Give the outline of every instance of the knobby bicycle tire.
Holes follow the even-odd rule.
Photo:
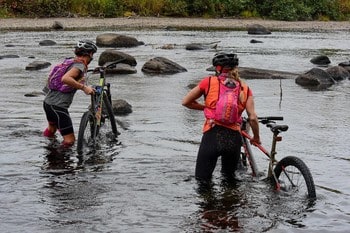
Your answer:
[[[281,190],[288,192],[292,191],[293,192],[298,192],[304,195],[304,194],[309,198],[316,198],[316,192],[314,183],[313,178],[309,169],[305,163],[300,159],[296,157],[292,156],[287,156],[278,162],[274,170],[276,177],[279,181],[281,186]]]
[[[80,123],[78,136],[77,145],[77,151],[80,156],[84,151],[86,149],[89,147],[94,146],[94,145],[96,138],[96,131],[95,133],[96,127],[96,123],[94,115],[89,111],[88,111],[83,114],[83,115]]]
[[[110,121],[112,133],[113,133],[116,139],[119,134],[119,133],[117,129],[116,121],[114,115],[111,104],[107,95],[108,94],[104,94],[103,97],[104,107],[106,111],[105,112],[107,115],[103,117],[107,119]]]

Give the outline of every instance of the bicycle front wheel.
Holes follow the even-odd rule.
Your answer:
[[[80,123],[78,136],[77,145],[77,151],[79,155],[83,154],[89,147],[93,147],[96,139],[96,131],[95,133],[96,129],[97,131],[95,118],[93,115],[90,111],[86,111],[83,115]]]
[[[292,156],[287,156],[278,162],[274,170],[277,179],[278,179],[281,191],[284,191],[290,193],[306,196],[309,198],[316,198],[316,192],[314,183],[313,178],[309,169],[305,163],[300,159],[296,157]]]
[[[103,116],[104,124],[106,125],[107,135],[108,136],[109,136],[114,140],[120,133],[118,132],[115,117],[112,108],[111,103],[108,98],[107,94],[104,94],[103,99],[104,107]],[[110,130],[112,131],[109,131]]]

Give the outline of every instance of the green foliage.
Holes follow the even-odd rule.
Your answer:
[[[242,16],[246,16],[250,15],[250,14],[255,16],[257,15],[256,4],[254,0],[221,0],[223,1],[218,1],[218,13],[220,13],[220,16],[226,17],[229,16],[235,16],[233,17]]]
[[[12,17],[12,15],[7,8],[3,7],[1,7],[0,10],[0,18],[7,18]]]
[[[126,15],[155,16],[161,15],[165,16],[188,17],[186,16],[207,17],[242,17],[246,18],[261,17],[270,19],[295,21],[296,20],[350,20],[350,0],[0,0],[0,17],[22,16],[29,17],[64,17],[73,14],[79,16],[106,17],[116,17]]]
[[[137,14],[143,16],[156,15],[160,14],[161,10],[164,6],[165,5],[165,1],[163,0],[130,0],[128,1],[124,1],[125,9],[128,9],[126,10],[134,12]]]
[[[187,10],[187,4],[185,0],[165,0],[164,5],[163,11],[161,13],[166,16],[185,17],[189,16],[188,15]]]
[[[326,16],[333,20],[338,20],[340,15],[339,8],[339,1],[331,0],[302,0],[298,1],[294,0],[267,0],[259,3],[258,7],[260,15],[268,16],[270,18],[274,19],[291,21],[292,20],[314,20]]]
[[[122,13],[122,1],[116,0],[70,0],[71,6],[70,6],[72,13],[82,16],[104,17],[113,17],[120,16]]]
[[[28,8],[28,12],[30,12],[31,16],[44,17],[56,17],[65,16],[68,14],[69,8],[69,0],[37,0],[39,1],[34,1],[32,5],[31,6],[30,11]]]

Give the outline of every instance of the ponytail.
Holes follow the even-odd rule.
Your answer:
[[[234,68],[228,72],[228,77],[235,80],[240,82],[240,78],[238,70],[238,67],[236,67]]]

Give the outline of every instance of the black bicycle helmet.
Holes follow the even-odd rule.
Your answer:
[[[97,47],[95,43],[89,40],[80,40],[75,47],[75,54],[78,55],[89,55],[92,51],[92,53],[96,53],[97,49]]]
[[[213,60],[212,58],[212,63],[215,67],[217,66],[234,68],[234,67],[238,66],[239,62],[239,60],[236,54],[232,53],[229,53],[221,52],[216,54],[215,53]]]

